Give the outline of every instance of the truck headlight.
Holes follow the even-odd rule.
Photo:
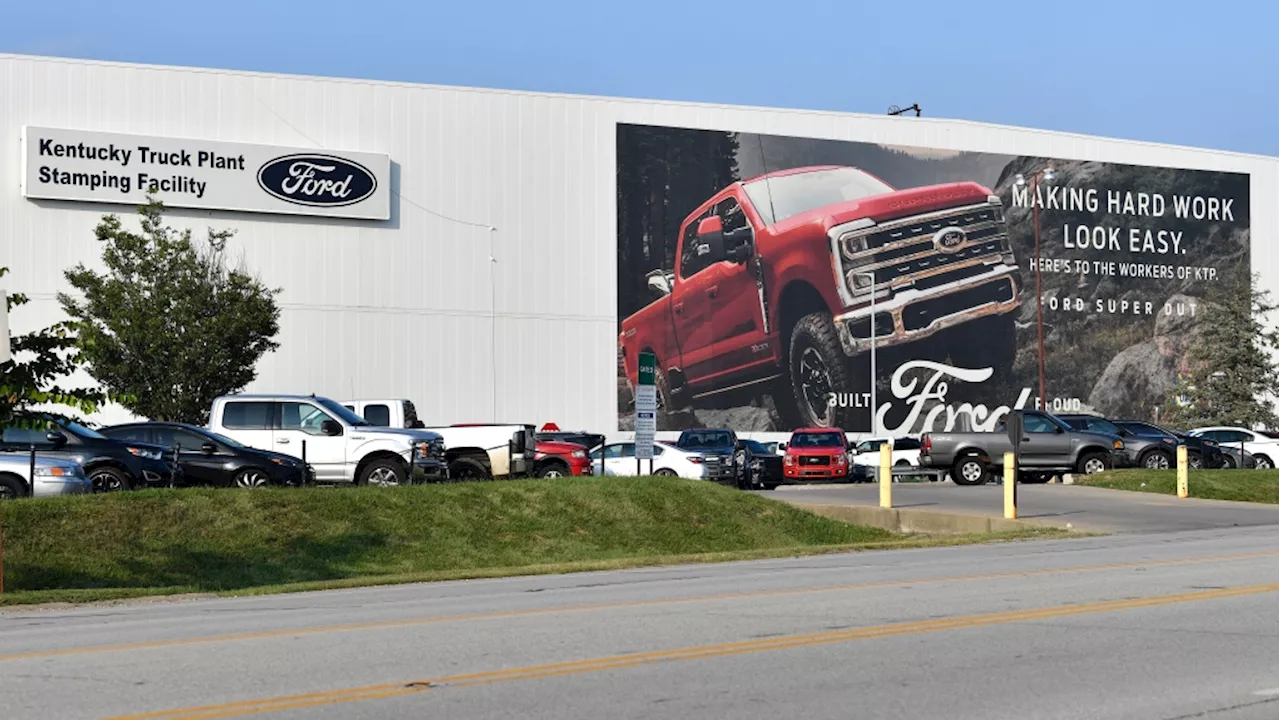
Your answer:
[[[572,457],[576,459],[584,459],[588,456],[585,450],[576,450],[571,453]]]

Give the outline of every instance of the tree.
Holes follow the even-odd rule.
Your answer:
[[[69,323],[59,322],[45,329],[21,335],[10,335],[12,355],[10,360],[0,364],[0,420],[9,421],[14,414],[35,405],[51,404],[65,406],[86,414],[94,413],[108,398],[103,391],[65,385],[68,378],[82,362],[76,349],[76,340]],[[29,298],[16,292],[5,297],[8,310],[27,304]],[[0,267],[0,278],[8,273],[8,268]]]
[[[1188,427],[1212,425],[1276,426],[1275,400],[1280,390],[1275,354],[1280,347],[1280,333],[1264,324],[1266,316],[1278,308],[1270,302],[1269,292],[1259,287],[1258,277],[1239,273],[1227,277],[1201,304],[1203,314],[1198,333],[1188,354],[1189,368],[1171,392],[1162,415],[1169,423]]]
[[[94,232],[103,246],[104,275],[79,264],[65,273],[66,281],[82,295],[82,300],[60,292],[59,301],[75,327],[86,370],[109,392],[128,397],[124,404],[132,413],[151,419],[203,424],[215,397],[240,390],[256,377],[256,363],[265,352],[276,350],[279,312],[274,297],[280,290],[266,288],[242,268],[229,269],[224,253],[232,231],[210,229],[203,248],[192,242],[190,230],[177,231],[163,224],[163,205],[152,195],[139,209],[141,234],[126,230],[118,216],[106,214]]]

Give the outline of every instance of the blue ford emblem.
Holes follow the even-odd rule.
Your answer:
[[[377,187],[377,179],[368,169],[356,162],[332,156],[319,154],[297,154],[276,158],[263,164],[257,175],[259,185],[272,196],[294,204],[323,207],[333,207],[350,205],[363,201],[372,195]]]
[[[940,230],[934,235],[934,242],[937,248],[944,252],[951,252],[955,250],[967,240],[967,235],[963,229],[956,227],[948,227]]]

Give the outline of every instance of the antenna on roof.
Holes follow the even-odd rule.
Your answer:
[[[918,104],[914,104],[906,108],[902,108],[896,105],[891,105],[888,110],[888,115],[895,116],[901,115],[908,111],[914,110],[916,118],[921,116],[921,109]]]

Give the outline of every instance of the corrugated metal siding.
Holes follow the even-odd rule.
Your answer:
[[[268,284],[283,288],[281,349],[263,360],[252,390],[371,397],[411,397],[428,424],[473,421],[557,422],[564,428],[614,429],[616,373],[614,151],[616,122],[659,124],[957,149],[1252,173],[1253,262],[1275,293],[1277,289],[1277,162],[1271,158],[952,121],[565,96],[131,65],[0,55],[0,264],[12,267],[6,286],[29,293],[34,301],[11,319],[16,332],[55,321],[63,269],[99,258],[91,230],[103,212],[130,213],[130,208],[25,201],[20,195],[18,141],[23,124],[388,153],[392,159],[392,220],[382,223],[185,211],[170,213],[175,225],[236,228],[233,247]]]

